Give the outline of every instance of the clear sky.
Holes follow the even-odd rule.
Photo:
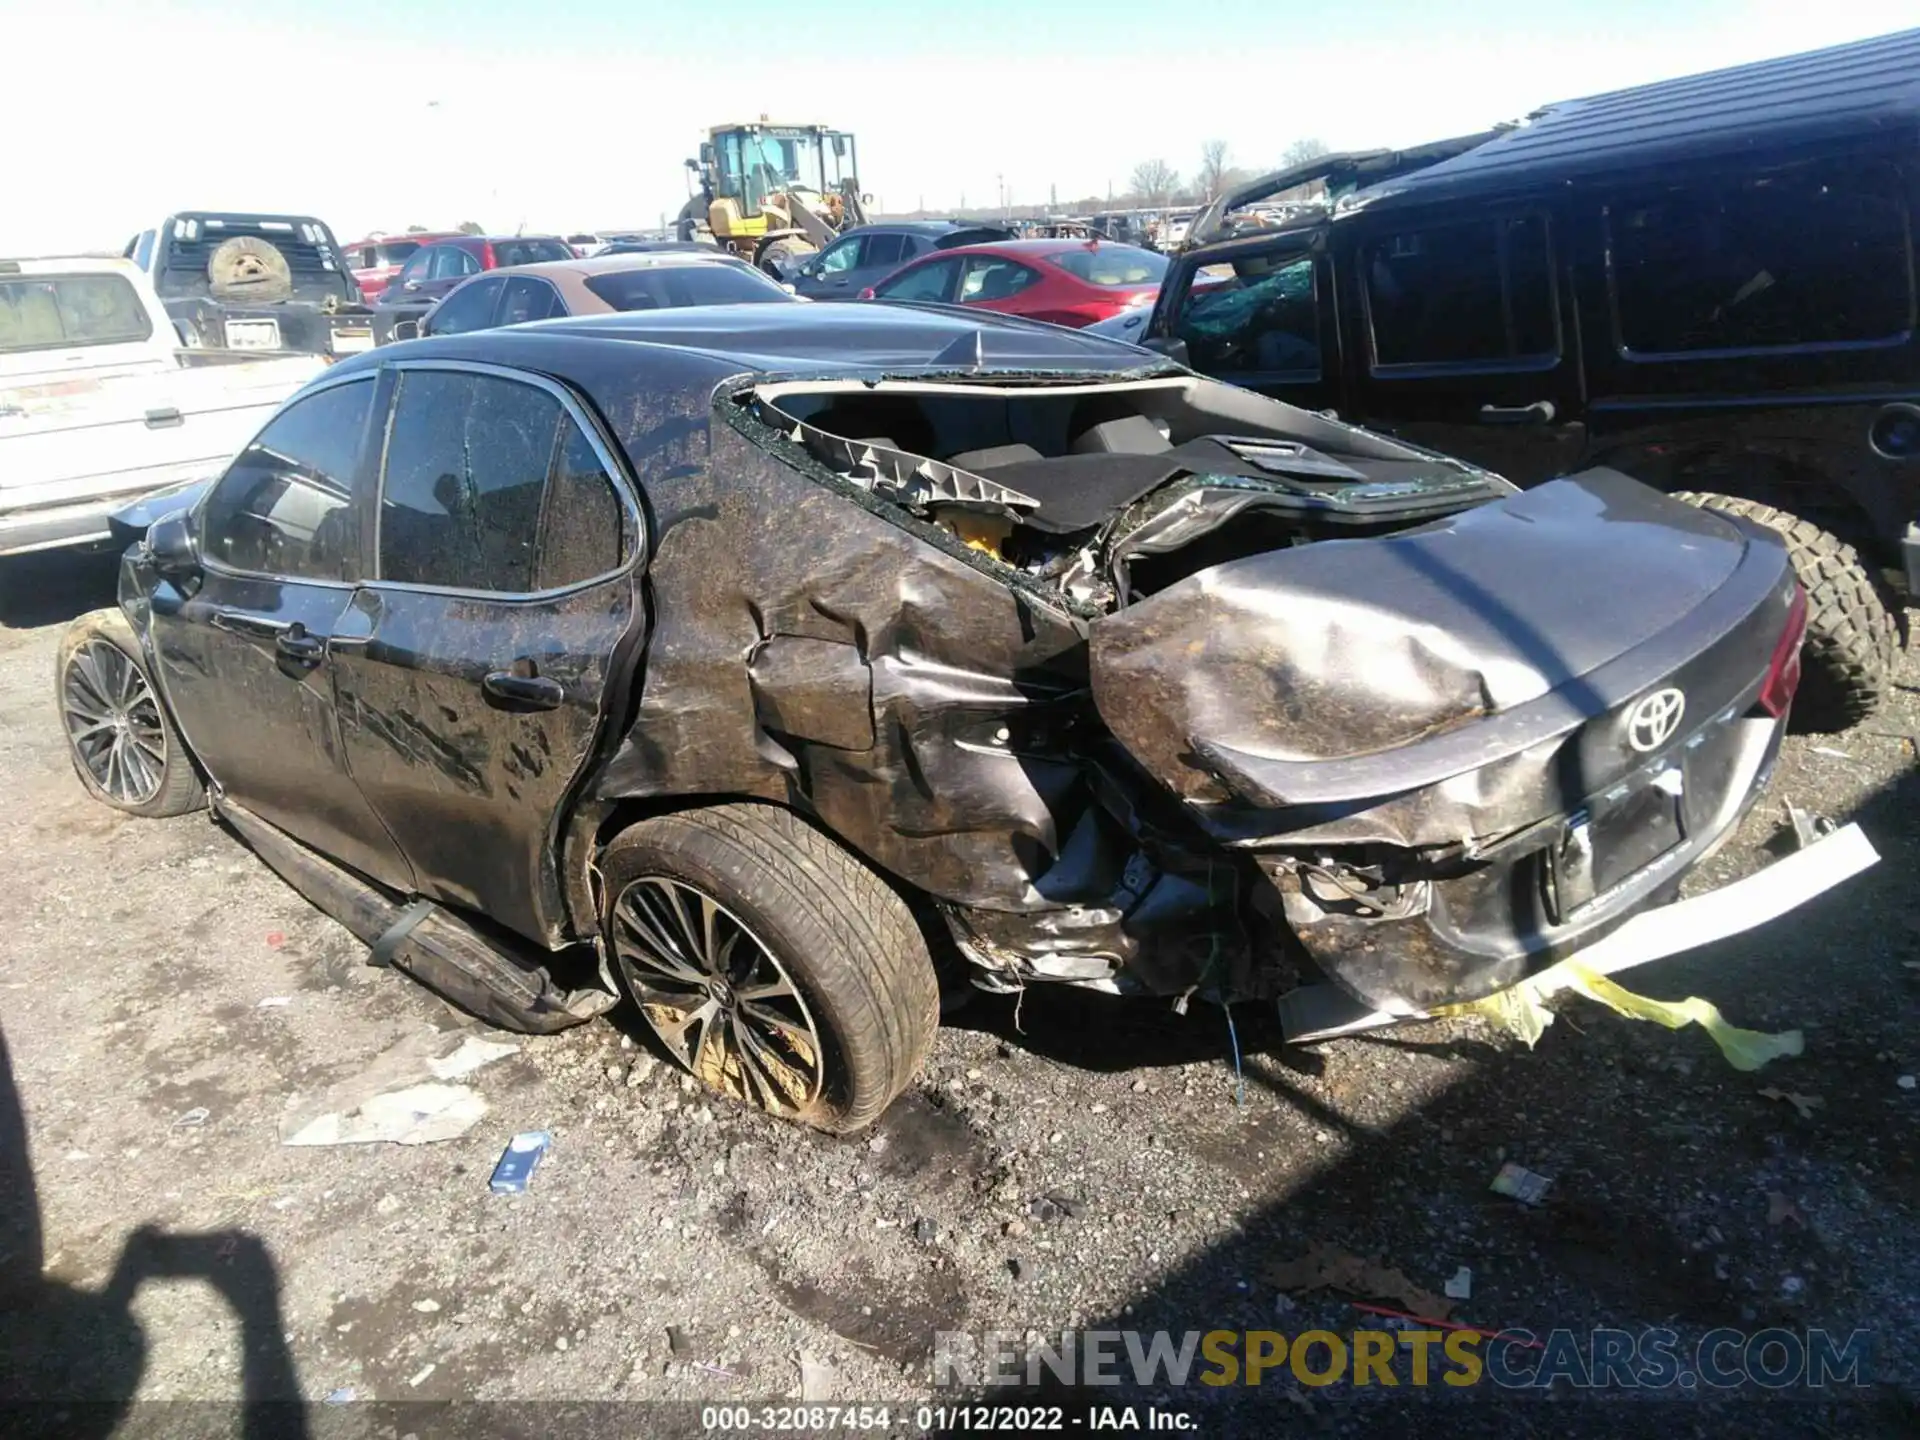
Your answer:
[[[1303,135],[1342,149],[1414,142],[1472,131],[1559,99],[1892,31],[1920,22],[1914,0],[1333,0],[1313,5],[1260,0],[726,0],[406,0],[385,6],[254,0],[0,0],[0,126],[7,179],[0,187],[0,255],[113,247],[176,208],[270,209],[319,214],[341,237],[472,219],[500,231],[654,225],[687,197],[684,161],[709,126],[762,115],[856,131],[863,185],[887,209],[992,204],[1003,177],[1017,203],[1122,190],[1135,163],[1156,156],[1190,175],[1207,139],[1226,140],[1232,163],[1258,169]]]

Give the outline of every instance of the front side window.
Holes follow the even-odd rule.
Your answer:
[[[864,238],[854,237],[837,242],[823,252],[817,266],[818,272],[822,274],[836,274],[855,268],[862,245],[867,243]]]
[[[1908,218],[1892,168],[1820,166],[1733,182],[1693,184],[1623,196],[1606,208],[1619,349],[1631,355],[1678,355],[1899,341],[1913,329],[1915,300]]]
[[[426,323],[426,330],[433,335],[461,334],[488,328],[493,324],[494,309],[500,295],[501,283],[498,279],[479,279],[463,284],[454,290],[431,312]]]
[[[404,289],[408,284],[417,283],[427,278],[432,267],[440,252],[430,247],[409,259],[395,277],[392,283],[396,289]]]
[[[150,339],[153,325],[132,286],[121,275],[36,276],[0,281],[0,352],[139,342]]]
[[[942,302],[951,300],[955,277],[961,262],[956,259],[929,261],[907,270],[876,287],[875,294],[880,298],[889,300]]]
[[[481,267],[469,253],[460,247],[448,245],[430,248],[426,253],[428,258],[427,278],[433,280],[455,279],[478,272]]]
[[[1449,223],[1383,236],[1364,251],[1363,270],[1376,369],[1400,366],[1467,366],[1486,369],[1551,361],[1560,352],[1548,223],[1543,215],[1520,215]]]
[[[356,463],[375,390],[372,376],[291,400],[235,460],[209,497],[202,523],[202,547],[208,557],[236,569],[287,578],[339,581],[353,579],[359,541],[353,506]]]
[[[632,311],[702,305],[773,302],[786,303],[790,298],[785,289],[762,273],[743,265],[713,261],[698,261],[690,263],[650,265],[590,276],[585,282],[587,289],[616,311]]]
[[[549,282],[526,277],[515,277],[505,282],[497,323],[504,326],[544,319],[565,312],[557,293]]]
[[[1317,380],[1322,375],[1314,257],[1312,255],[1246,255],[1230,264],[1199,271],[1172,326],[1172,333],[1187,342],[1191,363],[1205,374],[1284,376],[1295,380]]]
[[[1041,279],[1039,273],[1017,262],[999,257],[977,257],[969,260],[960,296],[962,303],[981,303],[1009,300]]]

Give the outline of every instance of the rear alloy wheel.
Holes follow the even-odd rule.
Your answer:
[[[58,698],[75,770],[94,796],[128,813],[157,818],[183,814],[202,803],[204,794],[199,778],[146,673],[132,629],[118,610],[103,610],[75,619],[63,638],[58,658]]]
[[[732,804],[657,817],[632,826],[609,846],[600,864],[609,901],[605,931],[623,986],[672,1059],[710,1088],[736,1102],[831,1132],[848,1133],[872,1123],[910,1081],[931,1045],[938,1019],[939,987],[922,935],[902,899],[855,856],[792,813],[767,804]]]
[[[1792,711],[1792,728],[1798,732],[1839,733],[1871,716],[1887,696],[1899,647],[1899,630],[1894,615],[1895,600],[1882,579],[1849,544],[1804,518],[1759,502],[1719,493],[1678,491],[1672,497],[1705,509],[1744,517],[1776,531],[1786,543],[1792,565],[1808,598],[1808,625],[1802,649],[1802,678]]]

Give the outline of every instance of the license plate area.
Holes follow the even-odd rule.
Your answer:
[[[374,340],[370,327],[336,327],[331,333],[331,349],[336,354],[346,354],[359,353],[374,348]]]
[[[1595,799],[1584,812],[1571,818],[1559,842],[1549,850],[1546,880],[1549,906],[1557,924],[1569,923],[1582,909],[1633,878],[1686,840],[1685,771],[1680,763],[1671,763],[1656,772]]]
[[[231,349],[247,349],[276,350],[282,347],[279,323],[272,319],[237,319],[225,321],[224,330],[227,347]]]

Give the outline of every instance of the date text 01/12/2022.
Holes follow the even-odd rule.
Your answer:
[[[912,1413],[912,1428],[924,1434],[995,1432],[1018,1434],[1080,1430],[1188,1432],[1196,1428],[1193,1418],[1185,1412],[1127,1405],[1090,1405],[1083,1414],[1058,1405],[1025,1405],[944,1404],[918,1406]],[[705,1406],[701,1412],[701,1426],[707,1433],[829,1433],[835,1431],[889,1431],[894,1424],[894,1411],[885,1405],[802,1405],[770,1406]]]

